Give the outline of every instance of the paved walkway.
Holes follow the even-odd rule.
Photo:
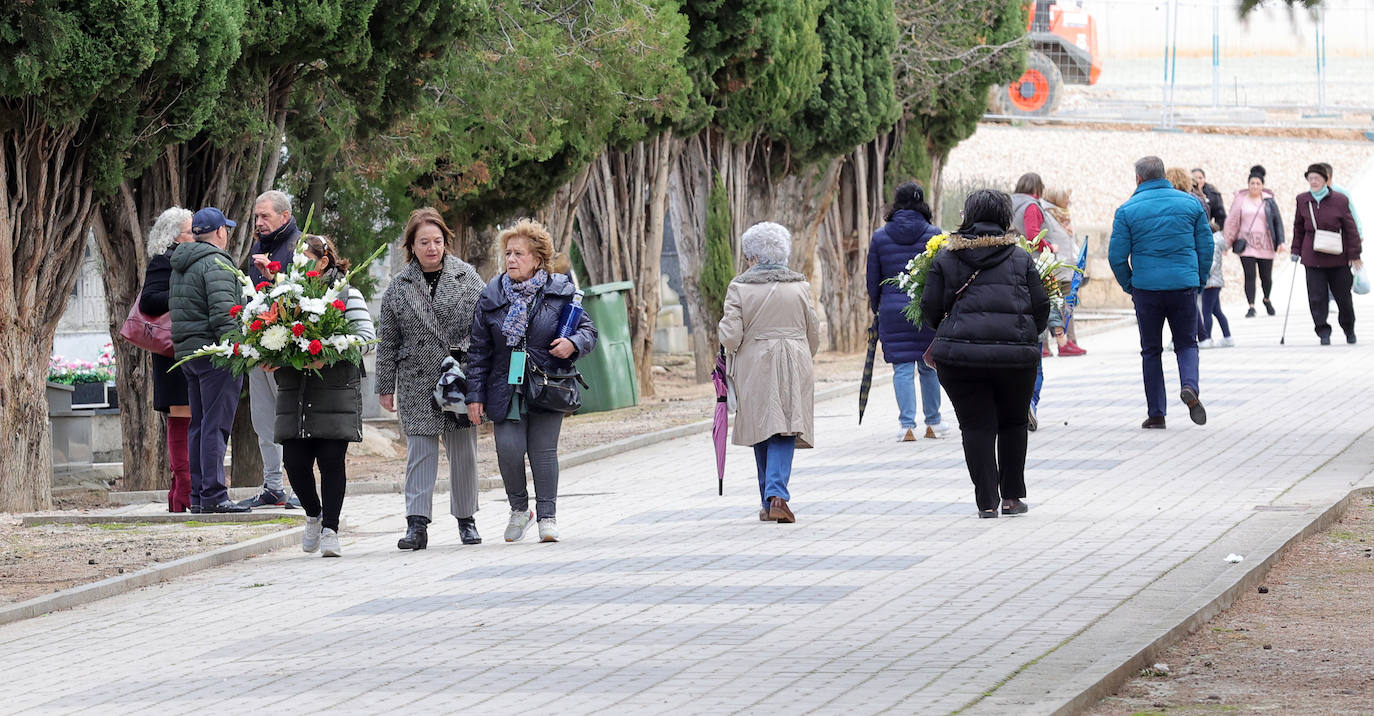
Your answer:
[[[1206,427],[1193,426],[1178,403],[1171,404],[1168,431],[1146,431],[1134,327],[1087,338],[1088,357],[1046,361],[1047,386],[1028,462],[1029,515],[979,521],[957,438],[895,443],[895,406],[887,386],[876,387],[864,426],[856,426],[854,396],[817,404],[818,449],[798,453],[792,484],[798,525],[759,523],[751,453],[731,447],[724,498],[717,495],[709,435],[693,436],[566,470],[559,504],[563,543],[502,543],[503,495],[485,492],[478,520],[487,544],[463,548],[451,519],[438,520],[429,551],[401,554],[393,545],[403,526],[400,496],[362,496],[346,503],[345,558],[330,560],[286,550],[82,607],[0,628],[1,711],[8,713],[252,712],[277,707],[283,712],[420,713],[879,713],[1028,712],[1050,709],[1040,699],[1083,675],[1040,672],[1102,625],[1196,554],[1244,550],[1247,524],[1294,503],[1331,502],[1371,479],[1368,461],[1338,461],[1319,484],[1308,476],[1374,427],[1369,345],[1318,347],[1299,295],[1289,327],[1289,346],[1277,345],[1282,316],[1247,319],[1230,306],[1238,347],[1202,353],[1202,396],[1211,417]],[[1203,583],[1232,580],[1246,567],[1215,559],[1195,577]],[[1364,326],[1374,326],[1374,297],[1357,298]],[[1276,303],[1287,298],[1288,265],[1283,264]],[[1130,638],[1153,639],[1157,624],[1145,623]]]

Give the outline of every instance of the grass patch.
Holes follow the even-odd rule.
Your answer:
[[[210,522],[193,520],[177,523],[182,526],[195,527],[236,526],[257,526],[280,525],[292,525],[297,524],[303,519],[299,517],[284,516],[276,518],[256,521],[244,522]]]
[[[1355,540],[1356,536],[1353,532],[1345,530],[1333,530],[1327,533],[1333,539],[1347,541]]]

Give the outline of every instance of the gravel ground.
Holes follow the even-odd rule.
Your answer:
[[[1308,188],[1302,173],[1309,164],[1323,160],[1335,166],[1335,183],[1351,190],[1364,216],[1374,216],[1374,141],[1317,139],[1294,136],[1271,136],[1160,132],[1143,129],[1085,129],[1076,127],[982,124],[976,133],[952,151],[942,179],[948,191],[964,185],[992,185],[1010,189],[1022,172],[1037,171],[1048,186],[1065,186],[1073,190],[1072,214],[1077,234],[1108,232],[1114,211],[1134,191],[1133,161],[1145,155],[1159,155],[1167,166],[1202,167],[1230,206],[1233,192],[1244,188],[1250,166],[1261,163],[1267,169],[1268,187],[1275,192],[1286,222],[1290,222],[1294,196]]]
[[[1095,716],[1142,716],[1162,714],[1268,713],[1322,715],[1374,713],[1368,697],[1374,692],[1374,622],[1369,619],[1369,586],[1374,580],[1374,499],[1367,496],[1354,502],[1343,517],[1326,532],[1317,534],[1291,549],[1271,571],[1261,589],[1244,595],[1229,609],[1155,659],[1159,666],[1147,669],[1088,711]]]

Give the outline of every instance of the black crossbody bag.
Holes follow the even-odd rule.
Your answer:
[[[567,414],[574,413],[582,407],[581,389],[589,387],[576,367],[570,361],[566,368],[542,368],[531,358],[526,363],[526,377],[523,387],[527,404],[531,407],[546,411]],[[526,338],[522,340],[521,346],[522,350],[526,347],[528,332],[534,318],[542,307],[544,294],[541,290],[531,311],[526,327]]]

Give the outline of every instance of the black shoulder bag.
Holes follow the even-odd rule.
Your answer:
[[[943,326],[944,321],[948,319],[953,309],[954,305],[982,270],[976,268],[968,279],[955,293],[949,309],[945,313],[941,323]],[[932,339],[922,358],[923,362],[929,367],[933,369],[937,368],[933,355],[933,349],[935,345],[935,338]]]
[[[523,386],[527,403],[530,407],[550,412],[572,414],[582,407],[581,388],[589,387],[576,367],[569,361],[566,368],[556,367],[542,368],[532,359],[526,363],[526,379]],[[544,293],[541,289],[531,311],[526,327],[526,337],[522,342],[522,350],[527,342],[528,332],[535,316],[542,307]]]

